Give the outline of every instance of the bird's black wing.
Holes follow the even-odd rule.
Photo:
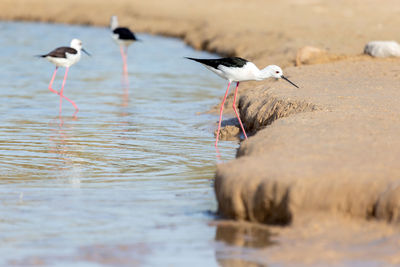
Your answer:
[[[218,66],[221,65],[228,67],[237,67],[239,68],[244,66],[248,61],[244,59],[237,57],[230,57],[215,59],[201,59],[186,57],[188,59],[193,60],[216,69],[218,69]]]
[[[120,40],[129,40],[136,41],[138,40],[132,31],[131,32],[128,28],[122,27],[120,27],[113,30],[113,33],[118,35]]]
[[[77,54],[77,50],[73,48],[69,47],[61,47],[57,48],[47,54],[43,55],[40,56],[42,57],[46,57],[48,56],[56,58],[66,58],[66,53],[73,54]]]

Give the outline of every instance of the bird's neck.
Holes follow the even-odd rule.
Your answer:
[[[266,67],[260,70],[259,71],[256,76],[257,76],[257,80],[262,80],[272,77],[270,68],[268,67]]]
[[[116,30],[114,29],[118,28],[118,21],[114,16],[111,20],[110,25],[111,30]]]
[[[78,55],[82,54],[81,53],[81,48],[79,47],[72,46],[70,47],[76,50]]]

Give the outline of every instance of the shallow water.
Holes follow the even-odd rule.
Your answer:
[[[129,89],[122,82],[122,63],[118,48],[111,40],[108,29],[102,28],[26,23],[2,23],[0,42],[0,179],[0,265],[98,266],[109,265],[123,266],[146,265],[173,266],[216,266],[232,258],[242,259],[243,251],[238,253],[237,246],[223,240],[223,236],[230,238],[229,229],[224,231],[209,223],[215,219],[216,204],[212,182],[217,160],[213,144],[213,131],[218,116],[201,113],[217,103],[224,92],[225,82],[195,63],[184,60],[183,56],[204,57],[214,56],[203,52],[195,51],[176,39],[139,35],[143,42],[132,45],[128,50]],[[64,100],[62,115],[58,113],[59,97],[47,90],[54,66],[45,60],[33,57],[69,43],[73,37],[80,38],[92,57],[83,54],[81,61],[70,68],[64,94],[76,102],[80,110],[73,118],[74,108]],[[237,142],[220,142],[220,151],[224,161],[234,157]],[[53,88],[59,89],[64,73],[64,69],[59,69]]]

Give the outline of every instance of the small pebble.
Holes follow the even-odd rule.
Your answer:
[[[394,41],[372,41],[367,43],[364,49],[364,53],[370,55],[374,57],[399,57],[400,55],[400,44]]]

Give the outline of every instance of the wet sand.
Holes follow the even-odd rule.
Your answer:
[[[118,14],[121,24],[129,26],[136,31],[180,37],[193,47],[223,54],[240,56],[252,60],[261,67],[270,64],[285,66],[284,73],[302,88],[297,89],[282,81],[270,81],[243,84],[239,101],[240,112],[247,129],[255,135],[242,143],[235,160],[218,166],[216,177],[216,194],[221,215],[232,219],[283,225],[291,227],[272,227],[278,234],[276,238],[280,245],[273,249],[266,249],[253,256],[261,262],[317,265],[326,262],[345,265],[363,260],[388,264],[400,264],[400,259],[397,255],[400,214],[400,196],[398,159],[400,155],[399,105],[400,63],[398,59],[379,60],[360,55],[365,44],[372,40],[400,40],[398,28],[400,24],[399,6],[396,0],[382,1],[379,5],[373,0],[330,1],[308,0],[264,1],[260,0],[186,1],[181,0],[159,1],[119,0],[110,5],[108,1],[76,0],[65,2],[16,0],[3,0],[0,4],[0,19],[74,23],[107,26],[111,15]],[[294,67],[298,50],[306,46],[321,47],[325,52],[309,60],[302,58],[302,63],[326,63],[317,65]]]

